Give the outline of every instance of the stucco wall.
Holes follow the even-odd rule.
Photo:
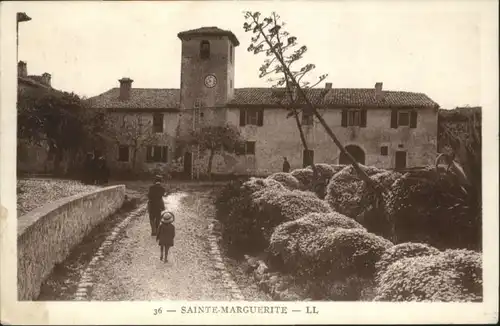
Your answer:
[[[125,193],[125,186],[120,185],[105,188],[91,193],[76,195],[59,200],[34,210],[23,216],[18,218],[18,237],[17,241],[18,259],[18,300],[34,300],[38,297],[41,285],[51,272],[55,264],[62,262],[68,255],[73,247],[82,241],[83,237],[91,231],[93,227],[117,210],[123,204]]]
[[[174,112],[163,112],[163,133],[157,133],[158,141],[151,143],[143,143],[137,147],[135,171],[152,171],[156,169],[166,169],[171,166],[174,159],[175,147],[175,140],[177,136],[177,132],[180,115]],[[134,150],[129,137],[124,136],[121,140],[112,140],[109,144],[106,154],[107,161],[111,169],[123,171],[132,170],[134,155]],[[167,162],[146,162],[147,145],[168,146]],[[145,125],[152,125],[153,113],[128,114],[120,112],[109,113],[119,127],[121,119],[125,116],[125,119],[133,120],[140,116]],[[131,145],[129,149],[129,158],[128,162],[118,161],[118,146],[121,145]]]
[[[394,129],[390,127],[391,111],[387,109],[369,109],[367,113],[367,127],[341,127],[341,109],[329,109],[322,112],[324,118],[342,144],[346,146],[351,144],[359,146],[365,153],[365,165],[373,165],[383,168],[393,168],[395,164],[395,151],[400,150],[407,151],[407,167],[420,166],[433,163],[437,150],[437,113],[435,109],[418,109],[417,128],[401,127]],[[227,170],[236,173],[244,173],[249,170],[253,170],[257,174],[266,174],[281,171],[283,156],[287,157],[293,169],[302,167],[303,158],[302,153],[303,149],[295,122],[293,118],[286,118],[287,111],[283,109],[265,109],[263,126],[248,126],[239,127],[239,109],[231,109],[228,113],[228,122],[237,126],[247,140],[256,141],[256,156],[251,155],[235,157],[235,160],[225,160],[226,162],[235,161]],[[339,159],[339,151],[318,121],[312,126],[305,126],[305,132],[309,147],[314,150],[314,158],[316,162],[337,164]],[[389,147],[388,156],[381,156],[380,147],[384,145]],[[223,160],[219,155],[217,161]]]

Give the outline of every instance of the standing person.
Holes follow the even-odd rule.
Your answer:
[[[284,157],[283,168],[283,172],[288,173],[290,170],[290,164],[287,159],[287,157]]]
[[[156,235],[156,229],[160,220],[162,211],[166,209],[163,201],[163,197],[166,193],[165,188],[161,184],[162,177],[158,175],[155,178],[154,183],[149,189],[148,196],[148,209],[151,227],[151,235]]]
[[[105,158],[102,156],[100,156],[98,162],[97,166],[98,176],[98,184],[106,184],[108,183],[109,171],[106,162]]]
[[[174,245],[175,231],[175,227],[173,224],[175,218],[173,212],[163,211],[161,215],[162,215],[161,221],[159,225],[157,234],[156,238],[159,243],[160,249],[160,260],[163,260],[165,264],[169,260],[167,260],[169,249]]]

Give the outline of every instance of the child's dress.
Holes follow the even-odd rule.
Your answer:
[[[171,223],[161,223],[158,230],[157,237],[160,246],[172,247],[174,244],[175,230],[175,226]]]

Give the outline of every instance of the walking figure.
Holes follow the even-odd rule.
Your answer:
[[[160,221],[161,217],[161,212],[165,210],[165,206],[164,204],[163,197],[166,193],[165,188],[161,184],[162,179],[160,175],[155,177],[154,184],[149,188],[148,197],[148,209],[150,221],[151,229],[151,234],[152,236],[156,235],[156,230]]]
[[[287,159],[287,157],[284,157],[283,168],[283,172],[288,173],[290,170],[290,164]]]
[[[173,224],[175,218],[173,213],[168,211],[163,211],[161,220],[156,237],[160,247],[160,260],[163,260],[165,264],[169,260],[167,260],[169,249],[174,245],[175,231],[175,227]]]

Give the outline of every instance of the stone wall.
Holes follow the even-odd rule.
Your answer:
[[[35,300],[39,294],[41,284],[49,275],[56,264],[65,260],[74,246],[81,242],[84,237],[98,224],[122,206],[125,195],[125,185],[117,185],[86,194],[80,194],[62,199],[45,205],[18,218],[18,237],[17,241],[18,259],[18,300],[23,301]]]

